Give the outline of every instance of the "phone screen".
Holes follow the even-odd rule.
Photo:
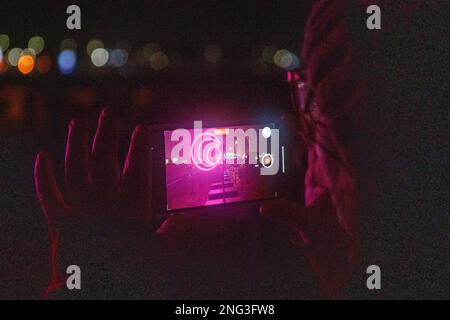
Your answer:
[[[278,173],[284,171],[284,151],[279,142],[279,131],[272,125],[251,125],[215,128],[178,129],[164,132],[165,168],[166,210],[171,210],[218,205],[247,201],[273,198],[277,196],[276,185],[276,177]]]

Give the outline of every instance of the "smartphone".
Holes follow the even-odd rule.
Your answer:
[[[281,140],[280,129],[276,127],[275,123],[222,126],[203,128],[201,121],[195,121],[190,128],[173,126],[158,129],[159,142],[154,150],[154,172],[157,194],[158,207],[163,208],[165,212],[171,212],[196,208],[213,207],[277,198],[279,186],[278,179],[285,171],[285,154],[284,146]]]

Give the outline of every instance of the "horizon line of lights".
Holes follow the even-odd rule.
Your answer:
[[[70,76],[76,69],[78,60],[77,51],[78,44],[74,39],[68,38],[61,41],[60,50],[54,59],[48,54],[43,53],[45,48],[45,39],[40,36],[34,36],[29,39],[28,46],[24,49],[17,47],[10,47],[10,37],[5,34],[0,34],[0,74],[5,73],[9,67],[16,67],[21,74],[27,75],[36,70],[41,74],[46,74],[50,72],[55,61],[61,74]],[[133,55],[133,62],[130,58],[131,46],[128,41],[117,41],[115,48],[106,48],[102,40],[95,38],[88,41],[86,51],[92,66],[97,68],[110,67],[118,69],[119,74],[127,74],[127,65],[131,61],[133,65],[149,65],[154,71],[160,71],[166,68],[170,62],[170,54],[163,52],[157,43],[148,43],[143,47],[136,50]],[[298,56],[286,49],[280,49],[272,44],[264,47],[259,51],[251,62],[250,67],[257,74],[263,74],[271,64],[285,70],[292,70],[300,67],[300,60]],[[215,44],[208,44],[203,51],[203,58],[207,64],[217,64],[221,62],[223,57],[223,51],[221,47]],[[178,54],[173,53],[174,61],[179,60]]]

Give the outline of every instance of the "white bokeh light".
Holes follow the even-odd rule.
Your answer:
[[[19,59],[23,52],[23,50],[19,48],[13,48],[9,50],[7,57],[7,62],[12,66],[17,66],[18,62]]]
[[[268,127],[264,127],[262,131],[262,136],[267,139],[271,136],[271,129]]]
[[[98,48],[94,50],[91,55],[91,60],[93,64],[97,67],[101,67],[107,64],[109,58],[109,54],[107,50],[103,48]]]
[[[283,68],[288,68],[293,62],[293,57],[292,53],[285,49],[281,49],[276,52],[274,56],[274,63],[280,67]]]

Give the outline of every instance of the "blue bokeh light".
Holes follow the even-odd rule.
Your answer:
[[[71,74],[74,70],[76,66],[77,60],[77,58],[75,52],[71,50],[63,50],[58,56],[58,66],[61,73],[65,75]]]
[[[290,70],[294,70],[300,67],[301,66],[301,62],[298,56],[294,54],[292,54],[292,61],[290,65],[285,69]]]

